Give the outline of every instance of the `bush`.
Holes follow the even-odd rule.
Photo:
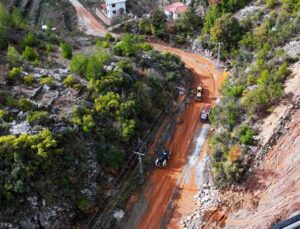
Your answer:
[[[45,111],[36,111],[34,112],[30,112],[27,116],[27,120],[29,124],[34,125],[49,125],[51,120],[49,117],[49,113]]]
[[[271,9],[274,8],[277,3],[277,0],[266,0],[266,6]]]
[[[31,61],[35,61],[38,57],[34,49],[28,46],[26,46],[26,47],[23,53],[22,52],[22,57],[27,60]]]
[[[63,81],[65,82],[63,82],[66,87],[72,87],[76,82],[74,77],[70,75]]]
[[[88,57],[82,54],[78,54],[78,55],[73,56],[70,62],[70,69],[72,72],[82,76],[82,74],[83,76],[86,72],[88,61]]]
[[[212,39],[215,42],[223,42],[225,50],[229,51],[234,48],[236,48],[236,44],[241,40],[244,33],[244,29],[243,28],[239,23],[237,19],[230,14],[224,14],[224,15],[216,20],[213,27],[212,27],[210,31]]]
[[[67,59],[71,59],[72,57],[72,49],[70,45],[65,43],[61,43],[60,46],[60,47],[62,51],[62,56]]]
[[[22,72],[22,68],[13,67],[13,68],[8,74],[8,79],[12,81],[16,81],[20,76]]]
[[[116,55],[125,56],[133,56],[136,54],[137,50],[136,42],[134,39],[133,35],[127,34],[125,34],[120,42],[116,44],[114,48],[114,52]]]
[[[104,161],[105,165],[114,169],[118,169],[122,167],[124,163],[124,158],[125,160],[124,154],[114,146],[113,145],[109,147],[107,147],[109,148],[102,151],[101,150],[97,156],[97,157],[99,161]]]
[[[107,52],[103,51],[99,52],[99,51],[96,52],[90,56],[86,69],[86,77],[88,80],[95,79],[99,79],[103,76],[104,72],[104,70],[103,68],[105,63],[108,62],[109,58],[109,56]]]
[[[47,53],[50,53],[54,52],[54,48],[52,44],[48,43],[46,46],[46,49]]]
[[[43,85],[47,85],[51,87],[55,85],[54,79],[50,76],[46,76],[46,77],[40,79],[40,84]]]
[[[35,34],[30,32],[31,33],[29,33],[25,36],[23,41],[22,44],[22,48],[25,49],[27,47],[32,47],[36,45],[37,44],[37,40]]]
[[[84,196],[85,197],[80,197],[80,198],[78,202],[78,207],[81,211],[85,211],[89,209],[90,206],[90,202],[88,198]]]
[[[30,100],[23,98],[22,98],[18,100],[17,105],[19,109],[25,112],[28,111],[34,110],[38,107],[37,106],[35,103]]]
[[[25,29],[29,26],[28,25],[24,19],[22,15],[22,14],[18,8],[14,8],[11,16],[12,25],[17,28]]]
[[[25,77],[24,75],[23,81],[26,86],[32,86],[35,80],[34,76],[30,75],[26,75]]]
[[[7,59],[10,63],[11,64],[15,66],[19,65],[22,61],[22,57],[18,51],[16,50],[14,46],[9,45],[7,51]]]
[[[246,145],[253,145],[254,143],[254,138],[253,138],[255,134],[255,132],[252,128],[247,125],[244,125],[240,127],[237,131],[236,135],[240,141],[241,142]]]

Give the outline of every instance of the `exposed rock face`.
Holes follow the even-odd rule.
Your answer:
[[[298,57],[300,54],[300,41],[291,41],[291,42],[287,44],[284,46],[284,50],[286,51],[288,55],[294,58]]]
[[[246,7],[237,12],[235,15],[236,18],[241,21],[242,20],[248,17],[253,15],[261,10],[263,10],[263,7],[259,6],[248,6],[250,7]]]

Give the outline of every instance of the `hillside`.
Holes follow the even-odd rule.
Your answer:
[[[93,0],[65,0],[59,1],[37,0],[3,0],[0,7],[0,228],[83,228],[88,225],[92,228],[269,228],[276,223],[299,213],[299,165],[300,77],[300,4],[299,0],[182,1],[187,4],[175,22],[160,7],[174,1],[142,1],[128,0],[128,12],[138,16],[122,15],[115,20],[118,26],[108,29],[97,17],[94,11],[100,4]],[[163,149],[171,153],[162,169],[155,163]],[[210,111],[207,120],[199,119],[204,108]],[[195,99],[198,87],[202,88],[201,99]],[[139,162],[137,152],[143,152],[141,168]]]
[[[50,27],[45,30],[32,30],[16,10],[11,15],[0,5],[1,25],[5,26],[6,31],[15,31],[15,36],[2,32],[0,88],[1,99],[0,108],[0,153],[1,157],[0,170],[0,201],[0,227],[49,228],[73,225],[87,219],[97,203],[115,191],[109,188],[136,146],[138,136],[146,136],[151,133],[164,114],[166,104],[173,104],[178,95],[175,86],[184,86],[186,73],[179,58],[167,53],[158,53],[149,45],[144,42],[143,37],[126,35],[120,40],[116,40],[109,34],[104,38],[93,38],[78,34],[64,35]],[[134,177],[132,189],[138,187]]]
[[[2,0],[3,4],[11,11],[13,7],[17,7],[30,24],[35,25],[41,25],[50,24],[63,30],[68,31],[76,30],[77,26],[76,14],[74,9],[70,3],[66,0],[59,1],[43,0]]]

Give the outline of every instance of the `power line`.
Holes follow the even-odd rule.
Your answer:
[[[134,155],[136,157],[136,154],[133,153],[126,163],[121,172],[115,181],[110,187],[109,190],[116,189],[118,189],[121,185],[123,181],[126,177],[130,170],[132,166],[132,165],[136,158],[134,158],[133,160]],[[161,116],[166,110],[170,108],[171,104],[168,106],[162,111],[160,113],[157,117],[152,123],[151,127],[148,129],[153,131],[149,132],[146,132],[143,137],[139,142],[137,147],[141,153],[142,150],[146,145],[148,141],[151,137],[155,129],[153,129],[157,124],[161,118]],[[99,213],[101,216],[100,210],[105,204],[105,206],[104,210],[110,203],[113,200],[114,196],[109,199],[108,198],[110,197],[107,197],[101,202],[97,212],[93,215],[92,219],[91,219],[86,227],[87,228],[94,228],[93,223],[94,225],[95,220],[99,221],[99,219],[97,220],[96,218],[99,217]],[[132,164],[128,167],[128,164],[131,160]],[[119,183],[118,187],[114,187],[118,184],[116,183]],[[123,176],[123,179],[120,178]],[[126,173],[125,169],[127,169]]]

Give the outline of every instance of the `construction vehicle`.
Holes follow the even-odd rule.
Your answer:
[[[206,104],[202,109],[201,111],[200,118],[201,122],[207,122],[209,117],[209,115],[211,111],[211,106],[210,104]]]
[[[202,99],[203,89],[202,85],[200,85],[197,87],[195,101],[200,102],[201,102]]]
[[[171,157],[171,153],[169,151],[163,150],[157,155],[157,157],[155,161],[155,165],[158,167],[163,168],[167,166],[168,159],[169,161]]]

